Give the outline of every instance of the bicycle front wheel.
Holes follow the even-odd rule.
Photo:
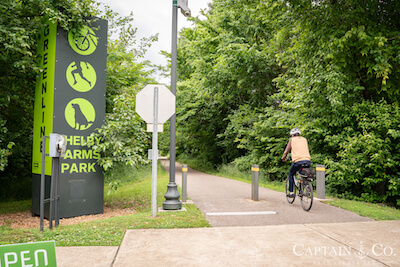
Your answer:
[[[293,195],[289,195],[289,180],[287,177],[286,182],[285,188],[286,190],[286,198],[289,204],[292,204],[294,202],[296,194],[296,187],[293,183]]]
[[[301,190],[301,204],[303,208],[305,211],[309,211],[311,209],[313,201],[313,190],[312,183],[306,180],[304,181],[302,181]]]

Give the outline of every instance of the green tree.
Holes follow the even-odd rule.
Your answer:
[[[101,144],[96,145],[92,144],[87,144],[102,153],[98,163],[107,171],[120,164],[136,165],[147,162],[147,148],[150,146],[149,135],[144,128],[144,124],[139,116],[135,113],[135,95],[147,84],[156,82],[151,76],[155,70],[153,66],[147,61],[140,61],[149,46],[158,39],[157,35],[137,40],[136,34],[136,28],[132,28],[133,14],[126,17],[121,17],[116,13],[107,8],[105,12],[105,17],[109,22],[109,34],[107,68],[107,110],[105,123],[97,132],[92,134],[94,136],[100,136],[102,140]],[[116,33],[117,39],[112,39],[112,33]],[[113,185],[118,184],[111,178],[110,183]]]
[[[330,190],[340,195],[359,198],[371,201],[384,201],[396,204],[400,198],[399,191],[398,125],[400,44],[399,20],[400,2],[391,0],[386,1],[360,0],[341,1],[337,0],[307,1],[288,0],[280,1],[260,1],[214,0],[204,20],[194,19],[195,28],[182,31],[178,49],[179,70],[178,107],[178,152],[188,154],[216,164],[233,162],[247,170],[251,164],[258,163],[266,168],[271,179],[283,179],[288,168],[278,161],[288,138],[289,129],[295,126],[300,127],[309,140],[313,161],[327,164],[329,177],[327,184]]]
[[[12,142],[11,142],[4,148],[0,148],[0,171],[4,171],[4,170],[8,163],[8,156],[12,154],[11,152],[12,148],[15,144]],[[5,123],[0,121],[0,133],[6,133],[7,129],[4,127],[3,126],[4,124]],[[2,142],[1,138],[0,140],[0,144]]]
[[[0,120],[1,124],[0,139],[0,145],[2,166],[5,168],[0,177],[0,200],[12,197],[18,198],[30,196],[31,186],[31,167],[33,114],[33,100],[36,76],[38,72],[36,51],[38,31],[45,21],[50,20],[57,23],[66,30],[80,28],[85,19],[95,13],[94,2],[90,0],[41,1],[33,0],[20,1],[12,0],[5,0],[0,2]]]
[[[286,1],[289,11],[296,23],[290,30],[286,30],[288,38],[292,40],[290,46],[276,56],[288,70],[277,79],[283,108],[297,119],[308,134],[312,148],[323,159],[330,169],[329,185],[332,190],[341,195],[357,197],[370,201],[387,201],[396,204],[398,197],[398,177],[399,169],[396,149],[398,141],[390,133],[397,132],[399,127],[397,123],[400,83],[398,70],[400,61],[399,30],[399,1],[330,1],[310,2]],[[380,121],[389,117],[394,123]]]
[[[178,123],[178,153],[185,153],[216,164],[227,163],[245,154],[248,149],[239,147],[231,139],[232,135],[229,118],[241,107],[247,105],[251,108],[257,108],[275,105],[270,96],[276,92],[276,88],[272,80],[276,77],[280,70],[279,66],[275,63],[274,56],[267,48],[267,43],[273,35],[272,28],[264,16],[259,16],[263,9],[274,9],[275,5],[269,6],[273,1],[262,2],[246,1],[220,1],[216,0],[210,6],[210,10],[206,15],[207,19],[202,21],[195,18],[195,28],[182,30],[178,50],[179,82],[177,115]]]

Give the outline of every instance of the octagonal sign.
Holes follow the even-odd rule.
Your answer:
[[[165,85],[149,84],[142,89],[136,96],[136,111],[143,119],[146,123],[152,124],[154,119],[153,115],[154,109],[154,88],[158,87],[158,111],[157,118],[158,124],[162,124],[166,122],[175,112],[175,96]]]

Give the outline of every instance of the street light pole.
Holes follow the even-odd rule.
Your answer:
[[[164,196],[166,200],[163,203],[163,210],[177,210],[182,208],[182,204],[179,199],[180,195],[177,189],[177,186],[175,182],[175,172],[176,150],[176,113],[170,118],[170,155],[169,178],[170,180],[168,185],[166,194]],[[177,0],[173,0],[172,15],[172,38],[171,61],[171,91],[176,97],[177,71],[177,24],[178,2]],[[187,0],[179,0],[179,7],[185,11],[184,15],[190,16],[190,11],[187,7]]]

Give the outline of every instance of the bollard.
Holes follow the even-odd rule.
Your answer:
[[[325,165],[316,165],[316,176],[317,198],[321,199],[325,199]]]
[[[182,167],[182,202],[186,202],[187,200],[187,176],[188,168],[186,164],[183,164]]]
[[[259,166],[257,165],[252,165],[251,172],[252,170],[252,192],[251,196],[253,201],[258,201],[259,199]]]

